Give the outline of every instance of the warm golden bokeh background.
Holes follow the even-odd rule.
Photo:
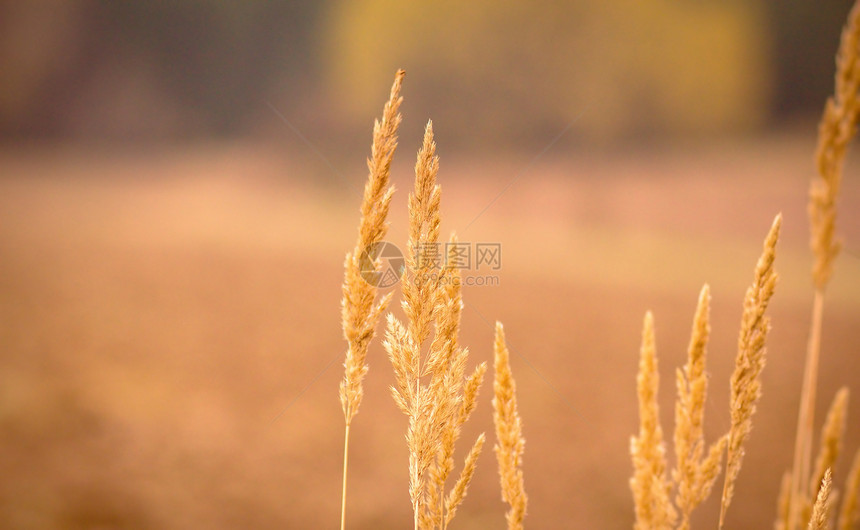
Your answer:
[[[568,2],[565,7],[512,1],[420,4],[354,1],[245,3],[198,1],[158,4],[47,0],[39,2],[0,2],[0,431],[0,527],[13,529],[336,528],[339,515],[343,422],[337,392],[343,348],[339,318],[342,255],[353,245],[372,119],[379,115],[396,67],[406,67],[404,122],[393,174],[397,190],[389,240],[405,241],[406,195],[423,124],[433,117],[442,162],[443,232],[457,231],[462,241],[502,244],[500,286],[466,287],[463,338],[475,361],[491,361],[492,321],[505,322],[527,439],[525,469],[530,528],[627,528],[632,521],[628,443],[637,428],[635,378],[642,315],[654,310],[661,367],[663,428],[671,430],[674,368],[682,364],[699,287],[709,281],[714,298],[707,433],[712,438],[727,428],[727,381],[733,365],[742,298],[773,215],[782,211],[785,225],[776,265],[782,278],[772,305],[773,326],[763,393],[728,527],[769,527],[780,477],[790,461],[811,299],[805,206],[817,115],[832,84],[833,56],[849,1],[828,4],[724,1]],[[378,341],[371,350],[365,402],[353,425],[348,513],[351,528],[403,528],[411,520],[406,477],[405,420],[389,398],[390,368]],[[860,192],[856,153],[849,154],[838,226],[846,248],[837,265],[826,303],[818,419],[840,384],[860,390]],[[504,523],[492,452],[487,449],[454,527],[500,529]],[[487,383],[466,437],[492,429]],[[856,397],[849,412],[847,450],[860,448],[860,406]],[[713,526],[716,504],[710,501],[697,515],[698,527]]]

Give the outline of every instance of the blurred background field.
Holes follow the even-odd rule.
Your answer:
[[[426,119],[433,118],[441,157],[443,232],[456,230],[462,241],[501,243],[500,285],[466,287],[463,338],[475,361],[491,360],[492,321],[505,322],[527,440],[525,463],[530,528],[625,528],[632,523],[628,445],[637,425],[635,379],[642,315],[654,310],[661,367],[663,428],[671,430],[674,371],[683,361],[698,290],[707,281],[714,295],[707,432],[711,439],[728,427],[728,378],[733,365],[742,298],[771,219],[782,211],[785,225],[776,264],[782,278],[772,305],[773,328],[761,402],[729,521],[731,527],[764,527],[771,523],[779,480],[790,461],[812,293],[805,207],[818,114],[832,86],[833,56],[849,2],[585,2],[541,6],[517,1],[421,4],[353,1],[229,3],[212,0],[146,4],[87,1],[0,2],[0,439],[0,526],[7,528],[336,528],[339,513],[343,423],[337,392],[344,346],[338,322],[343,255],[353,244],[372,121],[379,114],[396,68],[406,68],[404,119],[393,175],[397,189],[389,240],[403,244],[412,165]],[[378,341],[371,348],[366,398],[353,429],[348,515],[353,528],[400,528],[410,520],[403,418],[388,395],[391,368]],[[845,246],[827,296],[818,417],[841,384],[860,392],[860,196],[855,153],[848,155],[839,227]],[[455,525],[460,528],[499,528],[504,523],[492,452],[486,451]],[[487,383],[466,436],[492,430]],[[849,407],[847,451],[860,447],[859,406]],[[716,520],[712,501],[696,514],[701,527]]]

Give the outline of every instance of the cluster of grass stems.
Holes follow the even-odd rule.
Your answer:
[[[460,317],[463,308],[459,270],[446,258],[438,270],[430,270],[435,265],[425,252],[439,243],[441,189],[436,182],[439,167],[431,122],[428,122],[416,162],[414,191],[409,195],[409,237],[405,271],[401,274],[402,319],[388,313],[384,343],[397,381],[391,392],[396,406],[406,415],[408,424],[406,439],[409,451],[409,495],[413,510],[415,529],[446,529],[464,500],[486,437],[482,434],[474,441],[457,478],[448,489],[455,465],[453,454],[463,426],[475,408],[487,367],[483,362],[467,374],[468,349],[459,344]],[[364,190],[358,236],[354,249],[346,255],[342,305],[342,326],[348,346],[340,395],[345,421],[344,459],[341,528],[346,527],[346,506],[349,430],[362,400],[362,381],[367,371],[366,356],[379,320],[390,304],[391,292],[377,301],[376,281],[368,282],[362,272],[380,269],[379,256],[375,254],[387,231],[387,216],[393,191],[390,181],[391,162],[397,146],[397,132],[401,119],[398,110],[402,100],[400,93],[405,72],[398,71],[381,120],[375,123],[367,183]],[[497,436],[496,449],[504,499],[510,504],[509,529],[521,529],[526,507],[521,465],[524,444],[513,379],[501,324],[497,324],[495,347],[494,415]],[[456,242],[456,236],[452,234],[449,242]]]
[[[465,497],[486,437],[482,434],[473,441],[457,478],[453,479],[455,446],[463,426],[475,408],[487,367],[484,362],[467,372],[468,350],[459,343],[460,318],[463,306],[458,270],[446,260],[433,271],[434,261],[422,258],[422,251],[439,243],[441,190],[436,181],[439,167],[431,122],[427,123],[416,163],[414,188],[409,197],[409,235],[406,268],[400,278],[402,319],[388,312],[384,342],[395,375],[394,402],[407,418],[408,478],[415,530],[446,530]],[[700,291],[685,366],[677,370],[673,441],[675,465],[669,470],[666,443],[660,423],[657,397],[659,382],[653,314],[645,314],[637,380],[640,426],[630,445],[633,469],[630,485],[633,495],[636,530],[690,529],[692,511],[709,497],[725,463],[718,528],[724,527],[761,391],[761,375],[766,359],[766,338],[771,325],[766,311],[778,281],[774,266],[782,216],[777,214],[764,241],[751,285],[745,293],[734,372],[730,379],[729,430],[708,445],[703,430],[708,377],[705,369],[709,328],[710,289],[706,283]],[[860,517],[860,449],[855,455],[837,511],[832,469],[841,451],[847,413],[848,389],[843,387],[836,394],[821,431],[818,453],[813,466],[814,416],[824,296],[840,246],[835,236],[836,202],[847,145],[855,134],[860,110],[860,0],[849,15],[838,53],[835,94],[826,102],[816,154],[817,175],[810,188],[809,212],[813,266],[814,297],[792,469],[783,476],[775,530],[855,528]],[[368,348],[393,295],[378,296],[378,287],[361,275],[369,269],[379,270],[379,257],[374,253],[388,232],[387,216],[394,190],[390,182],[391,163],[397,146],[403,70],[398,71],[381,119],[375,123],[356,245],[346,256],[341,321],[347,348],[340,394],[345,423],[341,528],[345,528],[350,427],[360,407]],[[508,505],[507,522],[509,530],[522,529],[527,505],[522,469],[524,440],[503,326],[495,324],[493,406],[495,445],[502,499]]]
[[[781,218],[778,214],[765,240],[763,251],[756,266],[753,281],[744,298],[735,368],[730,380],[730,425],[727,433],[706,446],[702,430],[708,382],[704,369],[709,332],[709,286],[702,287],[693,323],[687,362],[676,374],[675,426],[673,436],[675,467],[669,472],[657,404],[658,376],[652,314],[646,313],[637,384],[641,430],[630,442],[634,473],[630,483],[634,498],[636,529],[690,529],[691,511],[708,497],[720,472],[723,452],[726,458],[718,527],[723,529],[731,502],[761,389],[761,374],[766,358],[766,338],[770,325],[766,311],[778,278],[773,268]],[[801,396],[793,466],[783,477],[774,526],[775,530],[855,529],[860,518],[860,449],[856,454],[845,484],[840,510],[835,510],[837,492],[833,485],[833,468],[841,451],[847,413],[848,388],[837,391],[822,428],[817,457],[812,465],[817,378],[825,291],[840,247],[835,235],[836,203],[847,146],[855,134],[860,110],[860,1],[849,14],[838,52],[834,96],[828,99],[820,125],[816,161],[817,174],[811,184],[808,209],[811,233],[810,244],[813,255],[812,281],[814,288],[813,307]]]

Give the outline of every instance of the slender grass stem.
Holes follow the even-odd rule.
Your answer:
[[[814,411],[817,388],[817,376],[819,364],[824,293],[822,289],[816,289],[814,297],[811,325],[804,374],[795,444],[795,449],[793,465],[791,497],[788,530],[798,530],[801,507],[801,500],[804,496],[804,488],[809,482],[811,455],[814,432]]]
[[[346,504],[347,482],[348,455],[349,439],[350,425],[347,423],[345,427],[344,450],[343,478],[342,495],[341,526],[341,530],[345,530],[345,516]]]

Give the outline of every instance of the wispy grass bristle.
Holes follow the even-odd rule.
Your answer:
[[[706,455],[703,428],[708,379],[705,371],[707,344],[710,332],[709,315],[710,291],[706,284],[701,290],[693,324],[688,351],[688,360],[683,370],[678,369],[676,373],[677,398],[675,408],[674,447],[677,461],[673,476],[676,487],[676,503],[680,518],[678,530],[690,529],[690,517],[693,509],[707,498],[720,471],[722,456],[726,443],[726,436],[721,437],[709,447]]]
[[[509,351],[505,340],[504,329],[501,323],[497,321],[495,329],[494,354],[494,420],[497,442],[495,447],[501,486],[502,498],[509,506],[506,516],[508,530],[522,530],[528,501],[524,486],[522,463],[525,441],[522,431],[522,423],[518,410],[516,392],[516,384],[511,371]]]
[[[811,517],[807,527],[810,530],[827,530],[830,526],[830,508],[831,504],[830,499],[832,480],[831,470],[828,468],[821,482],[812,511]]]
[[[467,490],[475,471],[477,462],[485,441],[485,436],[483,432],[476,440],[469,452],[465,460],[463,468],[458,479],[446,498],[443,519],[442,528],[446,528],[456,513],[457,509],[466,496]]]
[[[777,243],[782,220],[781,215],[777,215],[765,240],[762,254],[757,263],[753,283],[747,291],[745,297],[734,372],[731,377],[730,390],[730,418],[731,424],[728,435],[726,471],[722,496],[719,528],[723,527],[727,510],[731,502],[734,491],[734,484],[740,470],[744,453],[744,445],[750,434],[752,426],[752,417],[761,394],[761,385],[760,376],[765,364],[766,338],[770,325],[766,311],[775,289],[777,275],[773,268]]]

